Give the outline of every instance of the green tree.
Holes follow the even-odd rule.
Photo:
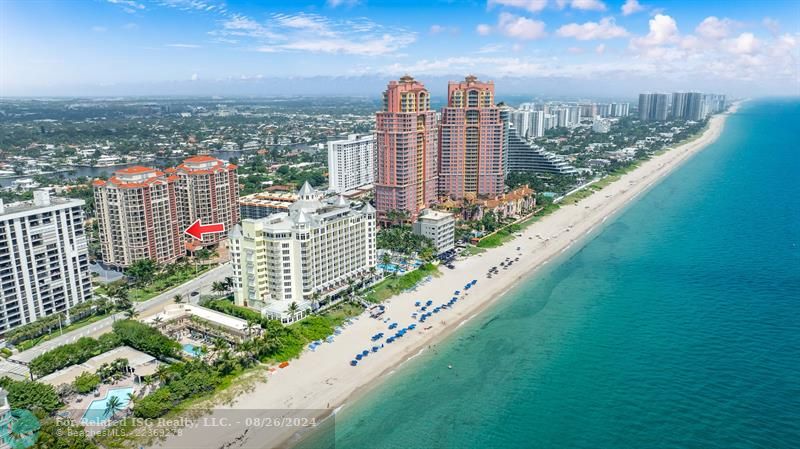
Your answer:
[[[56,391],[52,386],[33,381],[16,381],[6,377],[0,378],[0,387],[6,390],[8,394],[7,399],[12,408],[23,409],[28,410],[35,413],[40,412],[46,415],[50,414],[62,406],[61,402]]]
[[[101,381],[99,375],[88,372],[83,372],[74,379],[73,384],[75,391],[81,394],[86,394],[95,390]]]
[[[295,320],[295,316],[298,314],[299,310],[299,305],[295,302],[293,301],[289,306],[287,310],[287,312],[289,312],[291,318],[291,322]]]
[[[153,260],[148,258],[149,259],[141,259],[136,261],[126,269],[126,274],[132,278],[138,284],[151,280],[158,269],[157,263]]]

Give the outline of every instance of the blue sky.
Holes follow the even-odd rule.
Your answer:
[[[505,80],[516,90],[539,94],[568,94],[571,88],[586,93],[632,94],[634,90],[711,89],[736,94],[800,94],[798,75],[800,40],[800,1],[559,0],[405,1],[353,0],[285,1],[147,0],[1,0],[0,5],[0,95],[146,94],[231,92],[276,94],[330,89],[331,94],[369,93],[379,84],[408,72],[423,80],[438,80],[473,73],[498,81]]]

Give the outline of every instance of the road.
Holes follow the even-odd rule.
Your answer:
[[[211,293],[211,287],[214,282],[223,281],[225,277],[232,276],[232,268],[230,263],[225,263],[183,284],[164,292],[153,298],[139,303],[135,303],[134,307],[141,316],[147,316],[157,313],[166,304],[173,302],[175,295],[180,294],[185,298],[189,298],[191,302],[196,302],[199,296],[190,296],[191,292]],[[88,336],[96,336],[109,332],[114,322],[118,319],[124,319],[124,313],[120,312],[91,324],[64,334],[42,343],[32,348],[14,355],[8,359],[18,363],[27,364],[41,354],[62,345],[75,342],[77,339]]]

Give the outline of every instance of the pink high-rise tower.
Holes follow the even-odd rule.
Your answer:
[[[384,93],[383,110],[376,114],[376,163],[375,196],[378,219],[383,222],[394,221],[393,211],[404,212],[408,221],[415,221],[420,211],[434,204],[437,198],[437,136],[435,112],[431,110],[429,93],[423,84],[406,75],[398,81],[391,81]]]
[[[466,195],[483,196],[496,196],[504,193],[503,127],[500,111],[494,102],[494,82],[479,82],[475,76],[467,76],[463,82],[448,82],[448,104],[442,111],[439,140],[439,195],[462,200]]]

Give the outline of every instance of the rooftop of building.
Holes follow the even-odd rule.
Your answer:
[[[94,373],[104,364],[108,364],[118,359],[126,359],[130,367],[134,370],[137,375],[145,375],[150,373],[151,369],[141,369],[144,367],[151,365],[155,366],[156,358],[150,355],[127,346],[122,346],[110,350],[91,358],[82,364],[73,365],[38,379],[39,382],[45,383],[54,386],[72,383],[77,376],[84,372]]]
[[[374,214],[375,210],[368,202],[362,208],[355,208],[351,201],[340,195],[323,200],[323,193],[311,187],[307,181],[297,193],[298,200],[290,205],[287,212],[276,213],[264,218],[243,220],[254,225],[260,229],[272,231],[290,231],[299,225],[306,226],[315,226],[328,221],[348,216],[352,214]],[[237,225],[231,232],[231,237],[241,235],[241,227]]]
[[[47,189],[38,189],[35,193],[35,197],[31,200],[15,202],[6,204],[0,199],[0,218],[17,214],[22,214],[45,208],[56,206],[69,206],[67,207],[82,206],[86,203],[84,200],[51,196]]]
[[[240,333],[246,332],[248,325],[247,321],[203,307],[189,304],[171,304],[164,307],[163,311],[144,322],[152,324],[157,318],[165,322],[171,321],[177,319],[187,316],[195,316],[209,322],[220,326],[226,329]]]
[[[420,220],[439,221],[448,219],[453,218],[453,214],[448,212],[440,211],[432,209],[426,209],[421,212],[418,218]]]

